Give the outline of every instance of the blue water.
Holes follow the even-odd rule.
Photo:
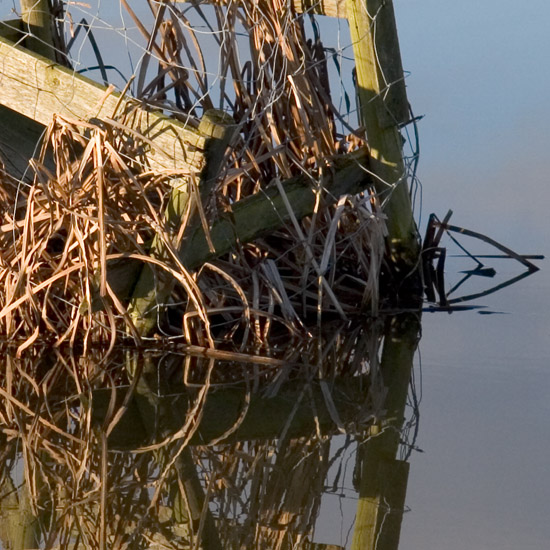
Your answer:
[[[550,491],[547,456],[550,451],[549,397],[550,391],[550,335],[547,311],[550,278],[547,263],[542,263],[543,271],[485,301],[506,314],[486,316],[468,312],[447,316],[439,314],[425,315],[423,319],[423,338],[421,344],[422,381],[421,427],[418,445],[426,452],[412,455],[407,503],[411,510],[404,518],[401,547],[409,549],[434,548],[458,549],[471,548],[510,550],[518,548],[547,549],[550,532],[546,505]]]

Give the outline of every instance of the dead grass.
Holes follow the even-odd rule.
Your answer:
[[[364,146],[360,131],[344,134],[331,100],[326,60],[321,42],[306,38],[303,20],[277,2],[244,6],[159,5],[150,2],[156,22],[150,31],[136,18],[147,45],[142,71],[136,77],[138,98],[198,128],[200,114],[215,105],[230,113],[239,129],[226,152],[212,190],[205,195],[193,190],[197,175],[182,167],[180,172],[158,174],[150,168],[148,150],[153,145],[134,128],[131,113],[113,113],[112,122],[84,122],[57,117],[48,128],[39,158],[31,160],[32,178],[27,182],[13,180],[5,171],[1,177],[0,282],[0,333],[23,349],[38,341],[58,345],[65,343],[85,349],[92,345],[141,340],[128,313],[132,284],[120,285],[136,278],[134,267],[146,264],[152,268],[158,284],[172,289],[164,303],[151,304],[158,312],[157,331],[165,337],[183,337],[188,343],[205,347],[228,347],[234,351],[259,350],[282,330],[295,338],[333,314],[345,319],[360,312],[377,312],[379,272],[384,250],[384,223],[374,195],[368,191],[367,174],[365,195],[341,197],[334,205],[326,206],[329,193],[322,185],[327,160]],[[201,223],[206,229],[216,218],[231,215],[231,205],[247,197],[295,176],[306,176],[318,197],[312,216],[296,220],[288,203],[290,222],[272,234],[251,243],[239,243],[231,253],[190,272],[178,259],[178,252],[190,229]],[[208,39],[217,41],[223,70],[215,85],[209,83],[208,59],[200,36],[189,21],[201,16],[212,29]],[[178,227],[168,226],[164,214],[177,177],[186,181],[192,197]],[[153,257],[149,249],[154,238],[161,241],[165,254]]]

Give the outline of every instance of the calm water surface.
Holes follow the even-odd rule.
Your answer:
[[[469,312],[448,316],[439,314],[425,315],[423,319],[423,338],[421,344],[422,378],[421,428],[418,444],[426,452],[412,455],[407,504],[412,509],[404,518],[401,547],[409,549],[426,548],[547,549],[550,536],[547,508],[550,486],[548,455],[550,448],[550,425],[547,418],[550,408],[550,320],[548,313],[550,281],[547,261],[542,271],[483,302],[505,314],[485,315]]]

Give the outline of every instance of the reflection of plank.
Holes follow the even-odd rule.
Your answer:
[[[356,427],[361,425],[367,415],[364,410],[370,383],[367,374],[365,376],[335,379],[330,388],[332,400],[330,409],[319,384],[312,382],[308,392],[308,383],[296,380],[283,385],[275,397],[266,397],[261,394],[252,394],[247,408],[246,402],[247,394],[243,387],[226,387],[210,391],[201,412],[201,425],[191,440],[191,445],[207,444],[226,434],[231,433],[225,441],[277,439],[284,432],[289,437],[309,437],[318,429],[324,434],[336,433],[338,429],[329,409],[338,412],[339,420],[345,425],[354,422]],[[155,411],[151,408],[147,395],[135,393],[129,403],[128,408],[110,435],[110,449],[131,449],[150,444],[151,436],[144,427],[149,424],[159,426],[163,431],[163,435],[176,433],[180,430],[193,404],[191,391],[184,387],[170,384],[170,395],[155,395]],[[92,415],[95,423],[103,423],[111,397],[111,389],[98,389],[93,392]],[[118,388],[116,392],[117,405],[124,399],[127,388]],[[143,417],[144,410],[148,410],[151,416]]]
[[[108,119],[113,116],[119,104],[118,112],[128,112],[132,106],[132,102],[125,99],[121,100],[120,95],[64,67],[54,64],[45,58],[15,45],[10,41],[0,37],[0,103],[5,106],[43,125],[48,125],[55,114],[86,120],[93,118]],[[196,151],[204,146],[204,139],[178,121],[170,119],[159,113],[148,112],[138,107],[132,115],[132,128],[147,139],[151,148],[148,157],[152,167],[158,170],[173,170],[200,169],[204,157]]]

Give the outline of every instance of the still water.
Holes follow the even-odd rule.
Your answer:
[[[422,380],[421,426],[418,445],[426,452],[412,455],[407,504],[411,510],[404,518],[401,548],[414,549],[426,548],[545,549],[550,539],[547,504],[550,493],[548,454],[550,447],[550,426],[548,422],[550,386],[550,339],[548,310],[549,276],[547,263],[538,263],[543,269],[532,277],[481,301],[502,314],[490,315],[468,312],[447,316],[439,314],[424,315],[421,346]]]

